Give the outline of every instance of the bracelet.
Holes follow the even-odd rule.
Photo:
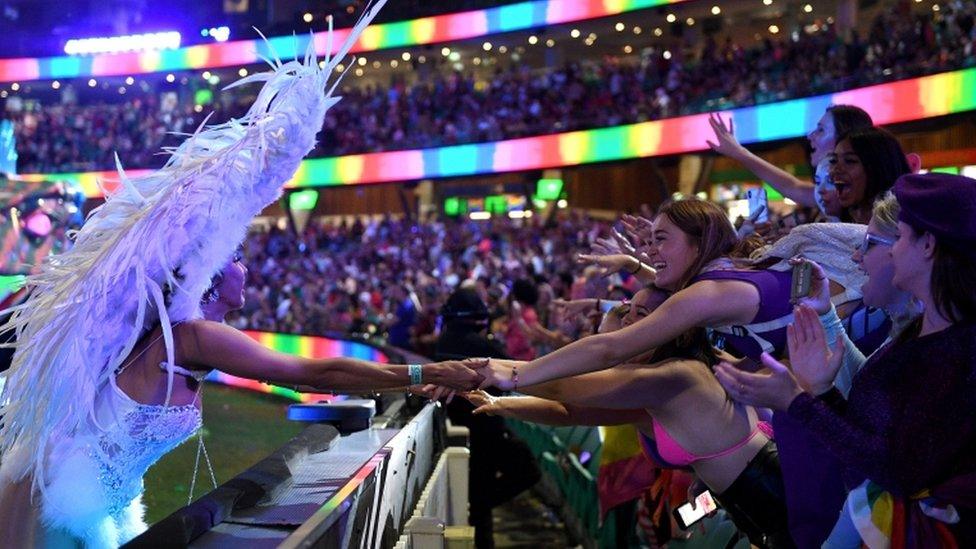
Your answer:
[[[422,384],[422,365],[418,364],[408,364],[408,370],[410,381],[410,385],[418,385]]]
[[[628,272],[630,273],[628,274],[635,275],[640,271],[641,271],[643,267],[643,263],[639,258],[638,261],[638,265],[636,269],[632,272]]]
[[[511,378],[513,382],[513,390],[517,391],[518,387],[519,376],[518,375],[518,366],[512,366],[512,373]]]

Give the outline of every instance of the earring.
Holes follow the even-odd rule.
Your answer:
[[[215,287],[207,292],[204,296],[203,301],[207,304],[211,304],[216,302],[219,298],[219,292]]]

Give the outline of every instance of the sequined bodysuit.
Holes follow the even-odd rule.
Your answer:
[[[87,547],[116,547],[127,542],[146,528],[142,515],[143,476],[156,461],[189,438],[201,426],[202,417],[197,398],[194,403],[180,406],[146,405],[134,401],[117,386],[113,375],[96,397],[96,413],[79,427],[72,437],[52,442],[46,466],[44,488],[41,492],[40,519],[45,529],[63,533],[81,542]],[[0,480],[0,496],[3,496],[3,478],[16,478],[17,459],[15,451],[11,459],[5,461]]]

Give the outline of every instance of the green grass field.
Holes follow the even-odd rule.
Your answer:
[[[304,429],[305,424],[288,421],[285,417],[287,407],[292,401],[270,395],[208,383],[203,389],[203,427],[204,439],[214,470],[218,484],[225,482],[270,454]],[[145,489],[144,501],[147,509],[146,520],[150,525],[186,505],[198,444],[197,437],[193,437],[166,456],[150,469],[145,477]],[[210,491],[212,486],[204,461],[202,457],[195,489],[195,498]]]

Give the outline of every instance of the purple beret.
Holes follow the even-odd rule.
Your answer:
[[[976,244],[976,179],[955,175],[939,173],[909,174],[901,176],[895,183],[893,191],[900,206],[899,220],[911,226],[920,232],[930,232],[941,242],[952,244]]]

